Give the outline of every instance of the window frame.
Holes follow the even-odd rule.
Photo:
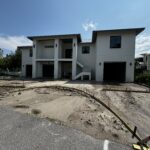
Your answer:
[[[54,45],[46,45],[43,47],[47,49],[48,48],[54,48]]]
[[[86,45],[82,46],[82,55],[83,54],[90,54],[90,46],[89,45]],[[88,46],[88,51],[89,52],[83,52],[86,51],[87,49],[83,49],[83,48],[87,48]]]
[[[114,35],[110,36],[110,48],[113,49],[120,49],[122,46],[122,36],[120,35]],[[115,37],[121,38],[119,39],[120,41],[119,45],[120,44],[119,46],[113,46],[114,43],[112,43],[113,41],[112,42],[113,38],[117,38]],[[119,43],[116,42],[115,44],[117,45]]]

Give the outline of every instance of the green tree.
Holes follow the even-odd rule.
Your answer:
[[[8,54],[4,57],[0,58],[0,68],[3,69],[7,69],[8,68],[10,70],[14,70],[22,68],[21,67],[21,52],[18,48],[15,52],[10,52],[12,53]]]

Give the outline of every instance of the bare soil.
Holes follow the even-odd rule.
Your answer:
[[[82,96],[75,92],[63,91],[58,90],[49,88],[37,88],[30,90],[15,92],[11,93],[12,89],[10,88],[4,88],[0,87],[0,105],[7,105],[13,107],[17,111],[24,113],[33,114],[39,117],[47,118],[52,121],[61,124],[78,129],[96,138],[101,139],[108,139],[112,141],[129,144],[136,142],[136,139],[132,139],[130,133],[118,119],[104,107],[93,100],[86,97]],[[95,84],[87,83],[87,84],[75,82],[71,83],[64,81],[52,81],[50,82],[31,82],[26,82],[26,87],[37,87],[43,85],[63,85],[83,89],[87,89],[98,97],[103,101],[113,104],[119,111],[123,113],[127,120],[128,120],[138,127],[138,134],[143,138],[150,135],[150,94],[148,93],[123,92],[111,91],[103,91],[102,88],[115,88],[143,90],[147,90],[147,88],[135,84],[115,85],[109,85]]]

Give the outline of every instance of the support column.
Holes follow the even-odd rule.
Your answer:
[[[59,45],[59,39],[55,39],[54,46],[54,79],[58,79],[58,59]]]
[[[77,38],[73,38],[72,48],[73,50],[73,56],[72,60],[73,58],[72,63],[72,80],[75,80],[76,74],[76,70],[77,66],[76,68],[77,60],[77,52],[78,44],[77,46],[78,42],[77,44]]]
[[[32,78],[36,78],[37,76],[37,67],[36,60],[36,56],[37,52],[36,54],[37,48],[37,43],[35,39],[33,42],[33,50],[32,63]]]

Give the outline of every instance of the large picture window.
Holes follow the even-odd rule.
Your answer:
[[[110,48],[121,48],[121,36],[111,36],[110,39]]]

